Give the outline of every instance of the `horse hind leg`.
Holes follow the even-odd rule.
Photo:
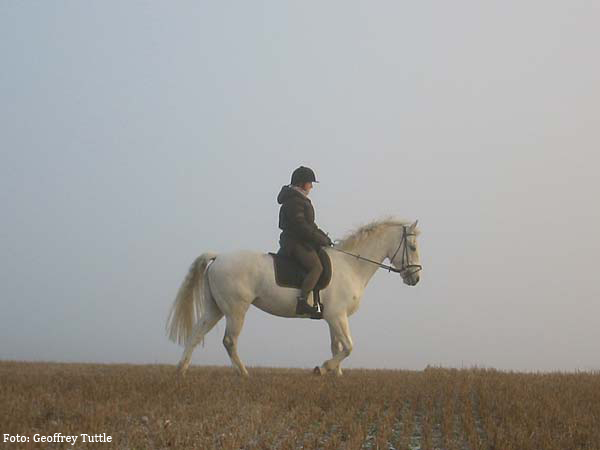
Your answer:
[[[206,302],[206,309],[204,314],[195,326],[189,339],[185,346],[185,348],[181,359],[178,365],[178,372],[180,375],[184,375],[190,365],[192,354],[196,346],[203,340],[205,335],[214,327],[223,316],[223,314],[214,302],[215,301]]]
[[[243,325],[247,308],[243,311],[236,311],[235,313],[226,315],[226,331],[223,340],[223,344],[227,351],[232,363],[240,375],[246,377],[248,376],[248,372],[245,366],[239,357],[237,350],[237,346],[238,338],[241,332]]]

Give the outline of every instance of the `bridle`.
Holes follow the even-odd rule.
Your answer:
[[[396,255],[402,246],[403,242],[405,244],[402,253],[401,267],[399,269],[361,256],[356,254],[350,253],[335,247],[330,247],[337,251],[377,265],[382,268],[386,269],[390,272],[402,274],[406,272],[408,275],[412,275],[422,270],[422,266],[417,264],[409,264],[408,245],[407,237],[417,235],[414,233],[409,233],[406,225],[402,225],[403,231],[401,240],[398,247],[389,261],[393,261]]]

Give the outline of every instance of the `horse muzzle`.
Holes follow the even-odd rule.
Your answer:
[[[420,281],[420,277],[418,275],[414,275],[414,276],[407,277],[407,278],[403,280],[405,284],[409,285],[410,286],[415,286]]]
[[[408,273],[403,277],[403,282],[408,285],[411,286],[415,286],[420,280],[420,275],[419,273],[422,268],[422,266],[418,265],[413,265],[407,268]]]

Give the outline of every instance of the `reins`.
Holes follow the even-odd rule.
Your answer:
[[[406,237],[409,236],[414,236],[414,234],[407,233],[405,225],[403,227],[403,234],[399,245],[394,254],[389,260],[392,261],[402,246],[403,242],[405,244],[403,249],[402,258],[402,263],[400,269],[364,257],[358,254],[354,254],[340,249],[333,246],[331,248],[337,251],[367,262],[377,265],[380,267],[388,270],[388,272],[393,272],[401,274],[407,271],[407,270],[416,268],[417,269],[409,273],[412,275],[423,269],[422,266],[417,264],[408,264],[408,251]]]

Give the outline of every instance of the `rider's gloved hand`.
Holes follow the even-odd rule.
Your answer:
[[[317,230],[315,233],[316,235],[315,237],[317,238],[316,241],[319,245],[329,247],[329,246],[333,246],[333,242],[332,241],[326,233],[321,230]]]

